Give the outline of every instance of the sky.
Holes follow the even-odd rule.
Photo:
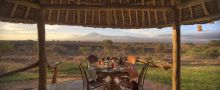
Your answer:
[[[170,39],[171,41],[172,32],[172,28],[170,27],[159,29],[154,28],[144,29],[121,29],[101,28],[96,28],[88,27],[74,26],[54,25],[46,25],[46,40],[75,40],[73,39],[82,36],[84,36],[91,33],[98,33],[103,35],[114,36],[130,36],[135,37],[154,38],[159,39],[163,38]],[[37,40],[37,25],[35,24],[22,24],[20,23],[16,24],[12,23],[0,22],[0,40]],[[182,25],[181,28],[181,36],[183,41],[203,41],[216,40],[220,40],[220,21],[213,22],[215,23],[202,24],[203,31],[198,33],[197,29],[197,25]]]

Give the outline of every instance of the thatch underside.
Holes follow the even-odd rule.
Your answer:
[[[36,14],[37,16],[36,10],[41,7],[45,8],[46,12],[45,16],[45,20],[47,24],[71,25],[82,26],[96,27],[109,28],[160,28],[170,26],[174,23],[174,7],[176,7],[179,14],[179,20],[181,24],[191,24],[206,23],[220,19],[220,0],[43,0],[46,1],[42,4],[38,4],[33,1],[35,0],[20,0],[23,3],[16,3],[20,1],[18,0],[0,0],[0,21],[6,22],[21,23],[36,23]]]

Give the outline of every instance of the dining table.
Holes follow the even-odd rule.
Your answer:
[[[114,80],[117,76],[118,78],[123,77],[127,77],[128,76],[128,72],[126,71],[125,67],[119,67],[115,68],[109,67],[98,67],[96,68],[97,72],[96,73],[98,77],[99,78],[103,79],[103,76],[105,78],[109,76],[110,78],[108,89],[109,90],[121,90],[120,87]]]

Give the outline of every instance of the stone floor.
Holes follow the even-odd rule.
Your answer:
[[[82,85],[82,80],[71,80],[73,81],[68,81],[60,83],[54,84],[52,84],[48,85],[47,90],[83,90]],[[168,85],[166,85],[158,83],[153,82],[148,80],[145,81],[144,90],[171,90],[171,87]]]

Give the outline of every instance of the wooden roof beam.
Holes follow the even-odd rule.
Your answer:
[[[180,13],[179,11],[179,21],[182,21],[182,9],[179,9]],[[192,18],[192,15],[191,16]]]
[[[142,13],[142,26],[145,27],[145,15],[143,10]]]
[[[218,6],[219,12],[220,10],[220,0],[216,0]]]
[[[132,26],[132,22],[131,15],[131,11],[129,10],[128,9],[129,15],[130,26]]]
[[[209,13],[205,4],[205,2],[202,3],[203,10],[206,16],[210,15],[209,14]]]
[[[105,11],[108,13],[106,15],[107,19],[106,17],[107,23],[107,25],[110,25],[111,23],[111,14],[110,10]]]
[[[48,15],[48,21],[50,21],[51,14],[52,10],[49,10]],[[50,3],[51,4],[53,4],[53,0],[51,0]]]
[[[181,24],[193,24],[193,22],[198,22],[205,21],[209,21],[213,19],[214,18],[219,18],[220,17],[220,13],[216,13],[216,14],[211,15],[198,18],[194,19],[186,20],[181,22]]]
[[[85,10],[85,24],[87,24],[87,10]]]
[[[12,3],[21,5],[34,8],[36,9],[40,9],[41,7],[41,5],[30,1],[22,0],[4,0],[11,3]]]
[[[92,10],[92,24],[94,24],[94,12],[96,11]]]
[[[210,1],[214,1],[212,0],[190,0],[190,1],[183,3],[177,5],[176,7],[179,9],[180,8],[184,8],[197,5]],[[215,0],[217,1],[219,0]]]
[[[191,19],[195,18],[194,17],[194,14],[192,8],[192,6],[189,7],[190,11]]]
[[[27,7],[27,10],[26,10],[24,18],[27,19],[28,16],[31,8],[29,7]]]
[[[59,9],[58,11],[56,19],[58,19],[55,21],[59,22],[60,13]]]
[[[116,11],[114,9],[114,14],[115,24],[117,27],[117,22]]]
[[[141,0],[141,4],[144,5],[144,0]]]
[[[101,20],[100,9],[98,12],[99,20],[98,18],[99,22],[99,26],[101,24]]]
[[[124,14],[123,10],[121,11],[122,17],[123,26],[125,26],[125,19],[124,21],[125,17],[124,19]]]
[[[79,26],[80,24],[80,10],[77,10],[77,20]]]
[[[138,11],[136,9],[136,23],[137,27],[139,26],[138,23],[139,25],[138,18]]]
[[[69,10],[66,11],[65,22],[66,24],[68,20],[69,11]],[[70,3],[70,0],[67,0],[68,4]]]
[[[18,5],[19,4],[14,4],[14,5],[10,14],[10,17],[13,17],[15,12]]]
[[[77,11],[75,10],[73,14],[73,21],[72,19],[73,25],[76,19],[76,15]]]
[[[155,16],[156,24],[159,24],[157,15],[157,11],[155,11]]]
[[[58,10],[57,21],[58,22],[59,22],[60,10]],[[59,4],[62,4],[62,1],[64,0],[60,0]]]
[[[164,23],[167,23],[167,16],[165,11],[163,11]]]
[[[166,11],[163,11],[163,15],[164,23],[167,23],[167,20]],[[161,0],[163,7],[165,4],[164,0]]]
[[[72,4],[74,5],[66,4],[61,5],[57,4],[58,5],[52,4],[54,5],[41,5],[46,9],[70,9],[85,10],[85,9],[88,10],[155,10],[159,11],[168,10],[173,10],[171,6],[152,6],[140,5],[142,6],[138,5],[80,5]]]
[[[67,9],[65,18],[65,22],[66,24],[68,20],[69,10],[68,11]]]
[[[151,25],[151,22],[150,11],[148,11],[148,15],[149,25]]]

